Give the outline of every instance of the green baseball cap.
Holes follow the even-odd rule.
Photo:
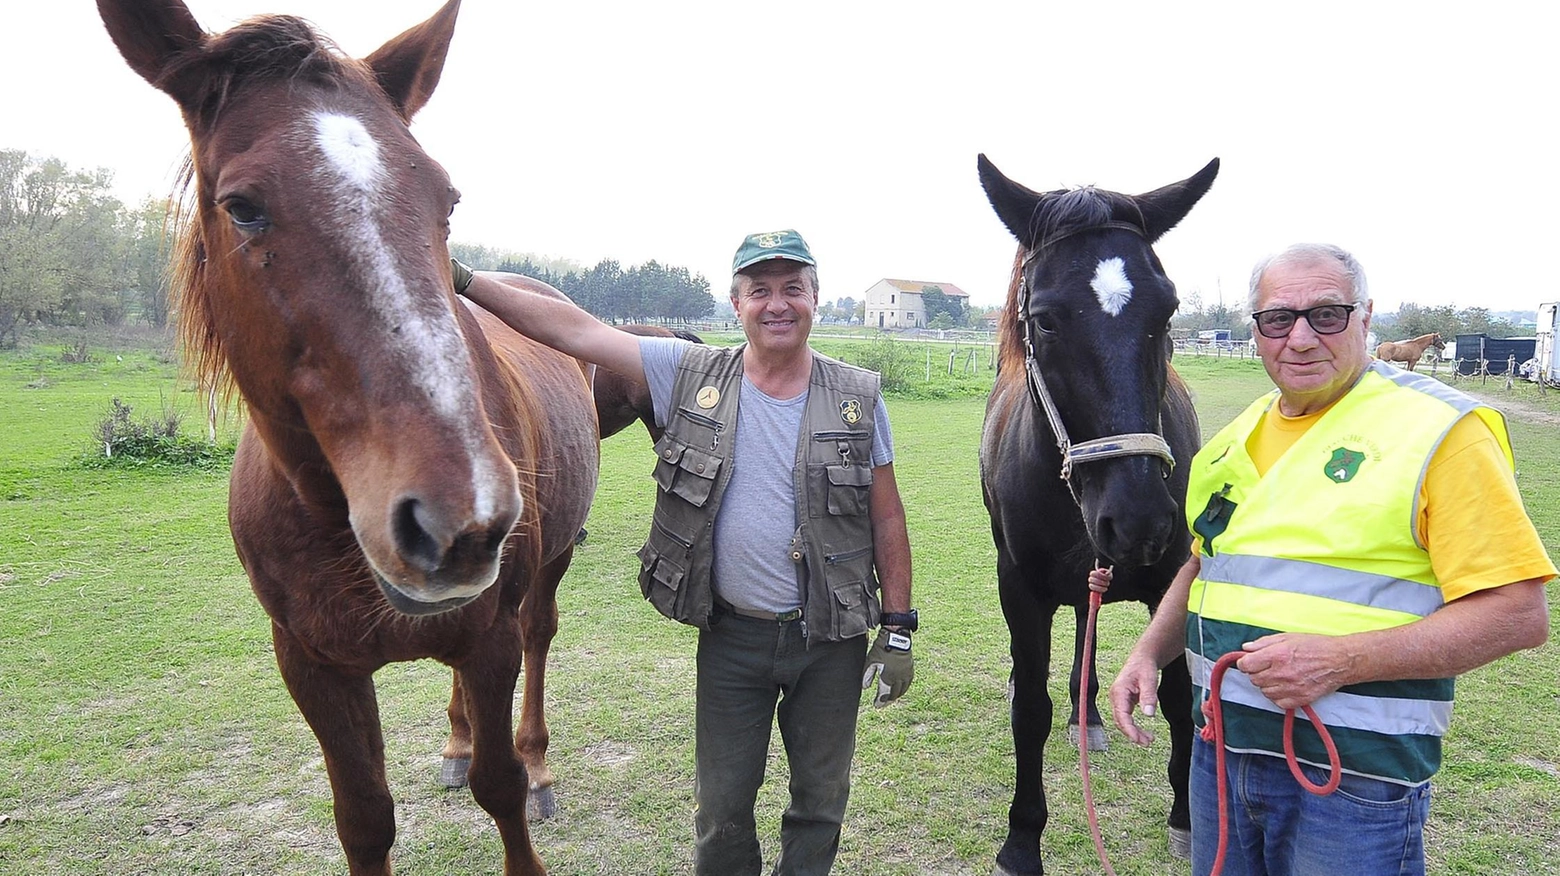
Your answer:
[[[734,256],[732,272],[736,273],[759,262],[774,259],[787,259],[811,266],[817,265],[800,233],[791,228],[777,231],[752,234],[745,238]]]

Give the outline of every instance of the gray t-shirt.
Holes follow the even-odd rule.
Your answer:
[[[714,526],[713,585],[719,597],[737,608],[783,613],[801,607],[801,583],[788,551],[797,526],[793,474],[807,396],[807,391],[791,399],[776,399],[762,392],[744,375],[740,389],[731,474]],[[657,424],[668,423],[678,363],[691,342],[679,339],[643,338],[639,339],[644,371],[651,393]],[[893,443],[882,395],[875,401],[872,464],[878,467],[894,461]]]

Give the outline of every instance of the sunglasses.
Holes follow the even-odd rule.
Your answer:
[[[1300,318],[1304,317],[1314,332],[1321,335],[1337,334],[1345,330],[1349,323],[1350,315],[1357,305],[1349,304],[1325,304],[1303,310],[1276,308],[1259,311],[1252,314],[1259,332],[1266,338],[1283,338],[1288,336]]]

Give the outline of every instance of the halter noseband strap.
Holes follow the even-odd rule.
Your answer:
[[[1026,254],[1020,265],[1018,313],[1024,343],[1026,383],[1032,400],[1044,412],[1062,457],[1060,476],[1067,484],[1075,500],[1080,501],[1072,476],[1073,464],[1137,455],[1157,456],[1164,461],[1168,469],[1173,469],[1175,461],[1169,445],[1160,434],[1151,432],[1125,433],[1073,444],[1062,422],[1059,410],[1047,388],[1036,361],[1029,312],[1030,292],[1024,275],[1030,263],[1061,240],[1090,230],[1121,229],[1145,237],[1143,229],[1131,223],[1111,221],[1072,229],[1047,239]]]

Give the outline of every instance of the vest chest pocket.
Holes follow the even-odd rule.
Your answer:
[[[723,461],[718,457],[696,448],[681,444],[667,435],[656,445],[657,459],[653,476],[661,491],[675,495],[692,505],[702,507],[708,500]]]
[[[827,510],[833,516],[858,516],[868,514],[870,506],[870,489],[873,479],[870,467],[862,465],[832,465],[826,467],[827,483]]]

